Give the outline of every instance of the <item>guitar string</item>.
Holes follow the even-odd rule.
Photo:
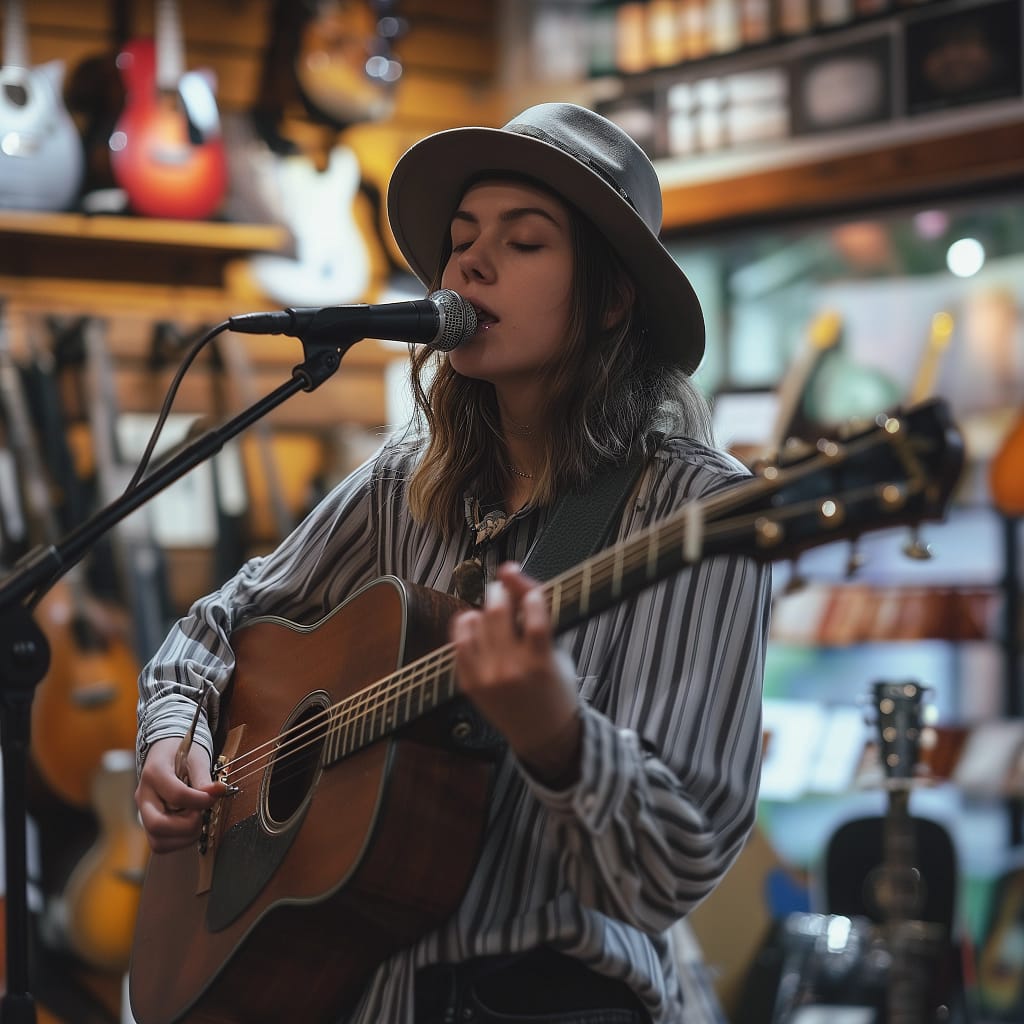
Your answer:
[[[277,743],[279,739],[286,738],[284,742],[254,757],[260,747],[240,756],[221,769],[225,782],[232,773],[231,784],[236,785],[263,770],[264,762],[273,756],[294,755],[320,742],[328,742],[342,729],[351,729],[361,724],[365,726],[372,716],[401,698],[414,702],[417,687],[422,688],[424,682],[440,683],[442,674],[450,674],[454,667],[454,648],[448,644],[434,652],[430,667],[417,661],[414,671],[396,673],[372,687],[335,704],[313,719],[306,720],[269,742]],[[716,539],[746,532],[763,515],[759,510],[735,520],[726,527],[709,528],[705,533]],[[607,564],[616,560],[605,558],[602,570],[593,572],[592,590],[605,586],[614,576],[609,574]],[[638,558],[622,558],[620,567],[625,574],[650,561],[648,555]],[[820,506],[820,501],[811,499],[791,509],[799,514]],[[679,542],[685,531],[666,531],[666,545]],[[571,588],[562,599],[569,605],[575,600]],[[361,749],[366,743],[357,743],[354,749]],[[550,600],[549,586],[545,586],[546,596]],[[420,706],[422,711],[424,700],[420,692]],[[324,726],[323,719],[335,718]],[[285,768],[282,779],[290,777]],[[300,764],[294,771],[304,770]],[[864,490],[874,494],[872,487]],[[452,680],[444,678],[445,685]]]
[[[438,667],[449,673],[453,664],[453,647],[449,644],[325,709],[317,716],[304,720],[281,734],[226,763],[219,771],[222,778],[231,772],[246,772],[234,780],[234,785],[263,770],[262,765],[248,771],[275,754],[296,753],[338,730],[364,721],[388,703],[413,694],[423,681],[416,676],[429,676],[428,680],[437,683]],[[658,540],[663,549],[673,546],[686,536],[686,516],[678,515],[655,525],[603,552],[586,564],[591,567],[590,590],[642,565],[638,555],[642,549],[648,549],[643,560],[650,564],[650,541]],[[712,512],[750,500],[760,492],[776,491],[793,476],[807,475],[808,466],[821,460],[815,458],[788,470],[780,470],[772,481],[756,476],[750,483],[708,499],[705,508]],[[550,605],[553,593],[558,592],[560,600],[571,602],[582,590],[580,566],[542,585]],[[704,532],[717,538],[737,529],[737,521],[751,525],[764,513],[759,509],[732,523],[712,525]],[[788,514],[821,504],[820,499],[809,499],[801,505],[790,506]],[[878,488],[865,486],[862,491],[874,495]],[[848,446],[848,452],[867,443],[862,440],[861,445]],[[828,460],[835,464],[841,461],[833,455]],[[332,725],[329,721],[332,716],[338,721]],[[423,695],[421,691],[420,706],[423,710]]]
[[[221,768],[221,773],[245,771],[271,755],[304,749],[324,736],[323,720],[335,717],[336,723],[327,725],[326,733],[366,723],[367,719],[389,703],[413,694],[418,686],[422,688],[423,678],[438,685],[439,669],[449,672],[453,665],[453,648],[449,643],[413,664],[325,709],[320,715],[302,722],[262,745],[238,757]],[[626,543],[594,560],[591,588],[605,585],[609,579],[608,564],[617,565],[616,571],[630,572],[641,564],[641,559],[633,557],[648,544]],[[757,511],[725,525],[715,524],[706,531],[709,536],[720,537],[755,523],[762,513]],[[667,528],[651,530],[647,542],[661,532],[663,550],[685,536],[685,528],[672,521]],[[543,586],[549,603],[560,582],[575,585],[578,571],[574,569],[563,582],[561,576]],[[792,515],[820,505],[820,499],[809,499],[800,505],[790,507],[787,514]],[[563,601],[579,594],[579,587],[566,585],[559,596]],[[873,496],[878,489],[866,485],[861,491]],[[236,784],[254,773],[249,771],[235,779]],[[424,694],[420,693],[420,706],[422,712]],[[620,559],[623,548],[630,553]],[[648,554],[642,561],[651,562]]]

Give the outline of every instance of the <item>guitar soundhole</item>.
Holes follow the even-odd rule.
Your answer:
[[[279,830],[287,826],[305,806],[311,796],[320,771],[322,752],[327,718],[323,713],[327,705],[326,699],[318,695],[310,695],[291,717],[281,735],[281,743],[265,776],[263,800],[265,823],[273,830]]]

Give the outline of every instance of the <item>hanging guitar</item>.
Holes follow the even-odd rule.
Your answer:
[[[32,761],[55,794],[73,807],[88,808],[91,780],[104,753],[113,747],[131,747],[134,742],[138,663],[117,627],[116,617],[91,598],[77,565],[44,596],[35,613],[51,644],[51,667],[36,691],[32,706]],[[28,521],[38,541],[56,542],[61,532],[55,518],[53,486],[37,450],[36,436],[17,367],[10,353],[4,328],[0,323],[0,396],[20,474]]]
[[[123,188],[133,211],[153,217],[204,219],[217,211],[225,195],[228,181],[227,164],[211,72],[185,70],[183,35],[176,0],[156,0],[156,38],[130,41],[119,57],[126,93],[125,107],[110,138],[112,172],[117,183]]]
[[[989,486],[995,508],[1006,517],[1015,517],[1024,515],[1024,408],[1022,408],[1000,446],[989,467]]]
[[[328,1020],[356,996],[368,973],[390,954],[451,915],[471,877],[482,833],[492,768],[456,698],[453,649],[444,639],[456,599],[385,576],[364,588],[314,626],[298,626],[276,617],[255,620],[232,634],[237,663],[216,743],[215,775],[234,789],[214,807],[198,845],[152,858],[144,885],[130,972],[131,1005],[139,1024],[235,1019],[248,1021]],[[701,558],[732,552],[771,562],[810,547],[878,528],[942,516],[963,463],[962,442],[943,403],[936,401],[881,421],[840,441],[822,441],[817,452],[766,468],[753,479],[679,511],[542,585],[557,634]],[[331,970],[323,970],[324,949],[331,949]]]
[[[25,19],[21,0],[4,0],[3,64],[0,68],[0,188],[0,208],[58,211],[68,208],[78,194],[84,171],[84,154],[78,131],[63,102],[64,63],[58,60],[34,67],[30,66]]]
[[[294,67],[295,75],[303,99],[313,112],[342,128],[361,122],[381,120],[391,114],[394,104],[394,85],[401,76],[402,66],[393,53],[390,45],[402,26],[394,14],[395,0],[313,0],[311,13],[302,27]]]
[[[885,998],[886,1024],[923,1024],[946,1019],[948,1008],[939,996],[942,964],[949,951],[943,925],[924,919],[927,881],[919,869],[914,824],[910,816],[909,801],[916,772],[922,727],[921,706],[924,689],[913,681],[881,682],[873,684],[880,757],[887,782],[888,804],[883,829],[883,864],[865,881],[868,902],[877,905],[882,923],[881,934],[890,959]]]

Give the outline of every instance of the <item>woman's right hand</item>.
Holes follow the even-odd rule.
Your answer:
[[[149,747],[134,798],[153,853],[166,853],[185,847],[198,839],[201,831],[203,814],[228,788],[222,783],[212,781],[208,754],[201,746],[194,744],[189,752],[187,764],[188,782],[181,780],[175,772],[175,759],[181,740],[177,738],[165,738],[156,741]]]

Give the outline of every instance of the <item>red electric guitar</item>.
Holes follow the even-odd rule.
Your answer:
[[[112,172],[134,211],[147,216],[203,220],[216,212],[224,197],[228,183],[227,164],[211,72],[185,71],[183,38],[177,4],[172,0],[157,0],[155,40],[143,39],[130,42],[118,56],[126,91],[126,104],[110,138]]]

